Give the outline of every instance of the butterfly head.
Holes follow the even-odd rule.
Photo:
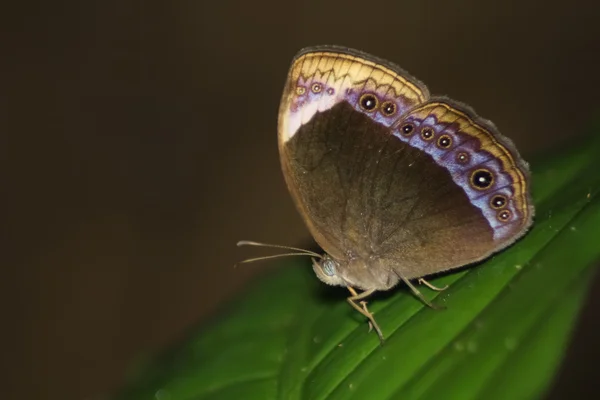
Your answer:
[[[329,285],[336,286],[345,286],[346,282],[339,276],[337,275],[338,271],[338,267],[340,266],[339,262],[337,261],[327,254],[324,254],[321,259],[312,258],[313,268],[318,278],[325,283]]]
[[[384,269],[387,273],[381,273],[381,268],[375,268],[379,262],[376,258],[367,260],[360,258],[352,258],[343,261],[337,260],[325,253],[320,259],[312,258],[313,264],[313,268],[318,278],[326,284],[336,286],[349,286],[359,288],[365,290],[373,289],[378,290],[386,290],[395,285],[398,281],[398,276],[390,270]]]

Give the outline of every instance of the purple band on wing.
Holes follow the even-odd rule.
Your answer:
[[[420,149],[431,156],[438,164],[446,168],[450,173],[454,182],[464,190],[473,205],[479,208],[494,231],[494,240],[500,240],[507,239],[512,233],[514,222],[518,222],[519,216],[513,200],[514,195],[512,177],[503,170],[503,164],[491,154],[480,148],[480,143],[477,138],[460,132],[458,124],[444,122],[439,124],[436,115],[429,114],[424,119],[411,115],[403,117],[393,128],[393,135],[412,146]],[[496,208],[492,205],[495,200],[497,204],[502,204],[502,199],[506,199],[506,204]]]

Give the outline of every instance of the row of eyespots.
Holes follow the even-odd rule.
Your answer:
[[[441,149],[446,150],[450,149],[453,144],[453,140],[451,136],[446,134],[443,134],[438,137],[436,141],[436,146]],[[427,126],[422,128],[420,132],[420,136],[423,140],[428,141],[432,141],[435,137],[435,132],[433,128]],[[408,137],[412,136],[415,132],[415,126],[411,123],[406,123],[399,129],[403,136]],[[457,156],[457,161],[461,164],[465,164],[469,161],[469,157],[468,153],[464,152],[459,152]]]
[[[362,109],[367,112],[372,112],[379,108],[380,112],[385,116],[389,117],[393,115],[397,112],[397,105],[392,101],[388,100],[380,103],[378,97],[370,93],[362,95],[359,100],[359,104]]]
[[[507,197],[501,194],[497,194],[492,196],[490,200],[490,205],[493,209],[498,210],[497,217],[498,221],[505,222],[511,219],[512,213],[507,209],[503,209],[507,206],[508,202]]]
[[[472,171],[469,179],[469,183],[472,188],[479,191],[483,191],[492,187],[495,181],[493,172],[486,168],[480,168]],[[493,209],[498,210],[497,219],[501,222],[505,222],[509,221],[512,215],[508,209],[504,209],[508,203],[508,199],[503,195],[497,194],[490,199],[490,205]],[[452,137],[446,134],[438,136],[436,143],[437,147],[441,149],[448,150],[453,146]],[[434,139],[435,135],[434,129],[428,126],[421,128],[419,135],[424,141],[430,141]],[[411,123],[405,123],[400,128],[401,134],[406,137],[410,137],[416,133],[415,125]],[[460,151],[455,154],[455,161],[464,166],[470,162],[470,156],[468,152]]]
[[[482,191],[490,188],[495,183],[494,174],[489,169],[483,168],[479,168],[472,172],[469,180],[471,187]],[[508,203],[508,198],[501,194],[496,194],[491,197],[489,203],[490,207],[495,210],[498,210],[496,217],[500,222],[508,222],[511,218],[512,214],[509,209],[505,209]]]
[[[320,83],[316,82],[311,85],[311,92],[315,94],[320,94],[323,90],[323,85]],[[304,95],[306,92],[306,87],[300,85],[296,87],[296,93],[299,97],[300,96]],[[333,88],[328,88],[326,91],[327,94],[332,95],[336,92]]]

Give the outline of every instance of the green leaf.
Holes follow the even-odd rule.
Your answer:
[[[537,213],[533,229],[521,241],[478,266],[443,276],[433,281],[437,286],[451,285],[441,294],[422,288],[427,297],[448,308],[440,311],[425,307],[403,287],[375,296],[369,303],[387,339],[383,347],[374,333],[368,333],[364,319],[345,302],[346,293],[342,290],[321,285],[304,259],[284,262],[281,269],[262,280],[208,325],[201,328],[176,348],[140,368],[117,399],[391,399],[538,399],[548,387],[564,353],[572,327],[583,302],[594,265],[600,258],[600,175],[597,162],[600,157],[600,139],[594,137],[578,148],[533,164],[533,190]]]

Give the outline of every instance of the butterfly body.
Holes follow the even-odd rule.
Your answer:
[[[533,209],[529,195],[529,170],[511,141],[500,134],[492,123],[479,117],[467,106],[443,97],[431,98],[427,87],[393,64],[354,50],[328,46],[302,50],[292,63],[281,101],[278,130],[280,157],[286,182],[295,203],[312,235],[327,254],[322,260],[314,263],[315,272],[323,282],[369,291],[388,290],[400,281],[408,281],[476,262],[509,245],[526,232],[532,221]]]

